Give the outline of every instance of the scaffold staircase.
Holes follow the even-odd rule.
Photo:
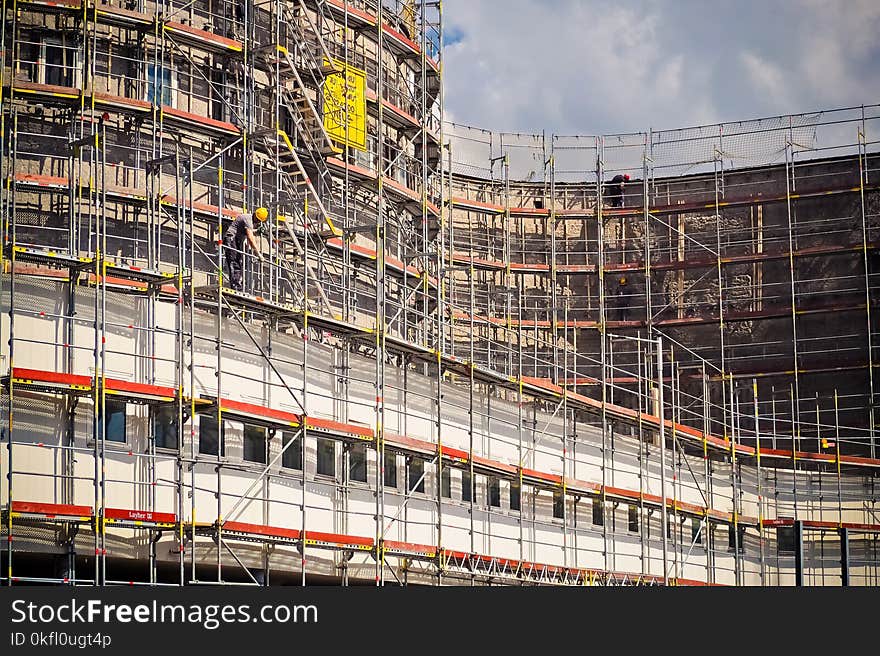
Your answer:
[[[286,41],[257,51],[274,74],[278,105],[288,111],[292,126],[281,126],[281,116],[276,117],[278,124],[277,130],[263,135],[260,141],[271,158],[278,157],[277,165],[284,173],[285,191],[292,201],[305,207],[305,198],[310,198],[311,210],[321,213],[319,221],[327,224],[327,230],[320,230],[324,237],[340,236],[341,232],[335,227],[319,194],[329,194],[332,189],[332,177],[324,157],[342,152],[334,144],[324,126],[322,116],[317,105],[321,96],[326,76],[338,70],[330,63],[332,58],[320,31],[320,27],[315,25],[303,1],[291,2],[282,0],[278,4],[277,20],[280,28],[277,33],[290,35]],[[318,1],[319,24],[330,24],[326,6]],[[293,128],[289,134],[284,131],[284,127]],[[306,26],[312,31],[307,33]]]

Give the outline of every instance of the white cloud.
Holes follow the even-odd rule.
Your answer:
[[[764,59],[759,55],[751,51],[740,52],[740,59],[749,80],[756,93],[765,94],[772,106],[779,107],[781,112],[792,105],[787,88],[787,78],[784,72],[777,66],[771,62]]]
[[[610,3],[593,0],[516,0],[498,1],[448,0],[443,4],[446,26],[461,32],[461,40],[445,49],[446,108],[450,119],[497,130],[591,134],[667,128],[880,101],[880,50],[876,36],[880,31],[880,4],[874,0],[798,0],[794,2],[717,2],[632,0]]]

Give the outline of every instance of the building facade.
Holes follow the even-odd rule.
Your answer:
[[[4,583],[187,584],[198,582],[389,584],[876,584],[880,575],[875,440],[877,162],[872,139],[880,112],[871,107],[661,132],[578,137],[514,135],[443,123],[441,3],[365,0],[106,2],[5,1],[2,88],[2,355]],[[223,235],[232,218],[266,206],[270,218],[257,236],[265,261],[244,250],[244,289],[230,288]],[[629,176],[620,197],[606,183],[616,174]]]

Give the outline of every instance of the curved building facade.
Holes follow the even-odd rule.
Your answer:
[[[199,582],[389,584],[579,584],[874,585],[880,575],[874,376],[877,352],[877,106],[668,131],[598,136],[512,135],[443,122],[441,3],[402,0],[168,1],[5,0],[2,39],[2,301],[3,583],[188,584]],[[245,247],[243,289],[230,286],[223,235],[233,218],[266,206],[270,217],[257,236],[264,262]],[[627,175],[620,194],[608,182]]]

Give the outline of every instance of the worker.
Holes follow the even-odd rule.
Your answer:
[[[627,174],[617,174],[612,178],[610,182],[606,183],[604,194],[608,200],[611,207],[624,207],[624,193],[625,185],[631,177]]]
[[[231,289],[238,291],[243,291],[243,248],[245,239],[261,263],[264,259],[254,235],[254,216],[261,224],[268,219],[268,210],[264,207],[258,207],[253,214],[243,213],[237,216],[230,225],[225,234],[223,242],[224,253]]]

